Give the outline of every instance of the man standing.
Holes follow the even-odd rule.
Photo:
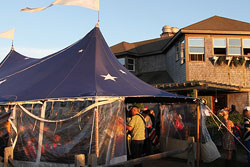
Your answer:
[[[131,109],[132,118],[130,122],[126,126],[129,131],[131,131],[131,150],[132,158],[138,158],[142,156],[143,150],[143,146],[145,138],[145,121],[143,117],[139,112],[140,111],[138,107],[137,106],[133,106]]]

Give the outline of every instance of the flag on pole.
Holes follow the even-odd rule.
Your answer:
[[[99,11],[99,0],[55,0],[55,1],[50,4],[50,5],[46,7],[36,8],[27,8],[29,7],[22,9],[21,8],[21,12],[32,12],[30,13],[42,11],[54,5],[64,5],[79,6],[95,10]]]
[[[0,38],[4,38],[11,39],[13,42],[14,38],[14,28],[12,28],[12,29],[2,33],[0,33]]]

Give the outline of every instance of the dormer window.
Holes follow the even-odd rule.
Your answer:
[[[188,39],[189,51],[189,55],[190,61],[205,61],[205,55],[204,57],[205,53],[204,42],[204,38],[190,38]]]

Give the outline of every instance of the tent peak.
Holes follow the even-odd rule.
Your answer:
[[[99,21],[97,22],[95,27],[98,28],[99,28],[100,21],[99,23]]]
[[[13,39],[12,41],[11,50],[15,50],[14,49]]]

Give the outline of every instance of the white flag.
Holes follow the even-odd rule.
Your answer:
[[[14,28],[12,28],[12,29],[2,33],[0,33],[0,38],[5,38],[9,39],[14,40]]]
[[[64,5],[79,6],[95,10],[99,11],[99,0],[55,0],[54,2],[47,7],[35,8],[27,8],[29,7],[22,9],[21,8],[21,12],[37,12],[42,11],[54,5]]]

